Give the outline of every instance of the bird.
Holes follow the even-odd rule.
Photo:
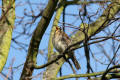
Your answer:
[[[52,43],[54,47],[60,54],[64,52],[67,48],[67,47],[71,45],[72,41],[68,36],[60,27],[56,26],[55,25],[56,28],[52,38]],[[72,52],[69,52],[68,56],[70,60],[71,59],[77,70],[81,68],[79,63],[76,58],[74,54],[74,51],[70,51]]]

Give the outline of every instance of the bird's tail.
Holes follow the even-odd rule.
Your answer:
[[[71,58],[76,68],[77,69],[81,69],[80,65],[75,56],[73,55]]]

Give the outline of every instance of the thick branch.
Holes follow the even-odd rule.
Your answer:
[[[53,27],[51,31],[49,40],[48,51],[48,61],[49,65],[48,63],[49,67],[48,65],[46,71],[45,71],[43,76],[43,80],[53,80],[51,79],[56,78],[57,74],[58,73],[60,68],[64,62],[64,60],[62,57],[60,60],[60,56],[59,58],[56,53],[53,52],[53,49],[52,40],[55,29],[55,26],[58,26],[58,22],[63,11],[64,7],[64,0],[59,0],[58,8],[59,7],[57,10],[54,20]],[[57,58],[54,57],[57,56]]]
[[[60,77],[55,80],[67,79],[70,78],[74,78],[87,77],[91,77],[103,75],[106,71],[101,71],[103,72],[98,72],[86,74],[73,74],[65,76]],[[115,68],[120,68],[115,66],[113,67],[112,68],[113,70],[111,71],[109,72],[113,74],[110,74],[106,75],[106,78],[112,79],[110,78],[115,78],[115,76],[120,77],[120,73],[119,75],[120,70],[116,70]],[[110,71],[111,69],[110,67]],[[99,78],[100,78],[100,77],[99,76]]]
[[[108,27],[108,23],[112,21],[115,15],[119,12],[120,8],[120,4],[119,6],[120,2],[117,3],[113,3],[109,4],[109,5],[104,11],[102,15],[93,23],[89,24],[89,29],[88,26],[88,24],[81,24],[81,27],[79,28],[85,28],[83,27],[87,28],[88,28],[88,32],[88,34],[87,32],[88,37],[92,36],[103,30],[104,28]],[[72,36],[73,43],[84,40],[84,33],[82,31],[78,31],[75,35]]]
[[[36,57],[38,53],[39,44],[40,44],[42,37],[50,21],[52,17],[54,12],[57,5],[58,0],[49,0],[48,4],[43,13],[42,17],[33,34],[30,44],[27,57],[23,70],[20,80],[30,80],[29,76],[30,78],[32,74],[34,69],[33,66],[33,64],[36,64]]]
[[[2,8],[3,6],[2,11],[2,16],[0,20],[0,72],[1,72],[6,62],[8,55],[11,42],[12,36],[12,31],[14,26],[15,14],[15,0],[11,0],[7,1],[6,0],[2,0]]]

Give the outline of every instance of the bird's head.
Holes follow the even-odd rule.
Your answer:
[[[56,25],[56,30],[61,30],[61,28],[57,26]]]
[[[57,35],[61,34],[62,30],[59,26],[56,26],[55,34],[59,34]]]
[[[62,31],[61,27],[56,26],[56,32],[61,32]]]

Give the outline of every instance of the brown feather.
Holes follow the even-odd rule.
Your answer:
[[[56,26],[56,29],[53,37],[52,42],[55,48],[59,53],[63,53],[65,49],[69,46],[70,46],[72,41],[71,40],[65,32],[60,29],[60,28]],[[74,52],[72,52],[67,56],[71,57],[69,58],[72,59],[73,62],[76,68],[76,69],[80,69],[80,67],[79,63],[74,55]]]

